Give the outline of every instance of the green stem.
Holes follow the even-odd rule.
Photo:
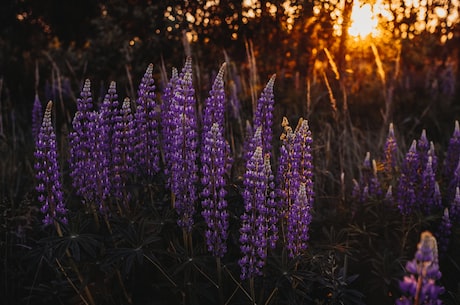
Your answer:
[[[216,266],[218,281],[218,287],[219,303],[220,305],[224,305],[223,285],[222,280],[222,274],[221,263],[221,259],[220,257],[216,257]]]
[[[256,305],[255,291],[254,278],[252,275],[251,278],[249,280],[250,290],[251,300],[253,305]]]
[[[66,256],[68,257],[69,261],[71,267],[74,271],[81,284],[85,283],[84,282],[84,279],[79,270],[68,249],[66,249]],[[87,285],[85,285],[84,288],[85,293],[87,298],[87,302],[91,305],[95,305],[96,304],[90,290],[89,289]],[[58,222],[54,221],[55,226],[58,236],[62,238],[63,236],[62,230]],[[80,299],[84,297],[79,293]]]

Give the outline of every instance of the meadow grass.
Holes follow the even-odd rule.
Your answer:
[[[308,78],[301,93],[277,90],[291,80],[278,76],[274,84],[274,109],[258,110],[265,81],[257,72],[255,55],[248,43],[248,75],[227,58],[223,80],[225,97],[221,134],[229,145],[224,149],[232,164],[218,165],[226,170],[223,174],[227,219],[224,253],[208,251],[209,224],[203,215],[202,198],[205,174],[197,170],[198,177],[182,189],[195,169],[169,156],[182,149],[182,160],[194,152],[197,156],[194,164],[201,170],[207,161],[199,159],[205,142],[198,135],[205,131],[206,98],[218,69],[208,74],[193,60],[189,68],[177,71],[178,84],[172,83],[173,75],[163,67],[150,72],[157,87],[150,89],[153,115],[149,120],[157,120],[159,133],[165,134],[166,126],[164,105],[170,106],[177,102],[174,97],[181,96],[191,103],[191,114],[179,112],[189,106],[178,104],[169,120],[183,118],[182,124],[170,127],[170,137],[147,138],[148,143],[158,145],[158,169],[145,173],[146,166],[111,172],[107,179],[120,176],[124,179],[121,198],[102,192],[102,168],[97,156],[125,146],[106,146],[104,150],[97,150],[98,145],[114,136],[115,131],[86,147],[85,165],[98,168],[83,167],[84,178],[95,185],[92,196],[75,187],[70,134],[75,131],[74,116],[78,107],[77,94],[68,88],[61,68],[53,64],[50,91],[55,100],[50,113],[57,142],[56,150],[67,213],[65,223],[57,217],[45,227],[38,197],[34,152],[37,148],[26,118],[20,118],[6,107],[11,101],[2,100],[0,122],[1,140],[2,269],[1,292],[6,303],[41,304],[259,304],[393,304],[402,294],[398,284],[406,273],[405,264],[413,258],[421,232],[428,230],[438,239],[441,277],[436,279],[447,291],[439,297],[447,304],[459,304],[458,218],[452,217],[450,231],[441,230],[446,208],[451,212],[454,200],[451,196],[453,177],[444,176],[442,170],[454,124],[430,153],[437,157],[437,168],[433,168],[442,196],[441,206],[426,211],[419,201],[408,213],[401,213],[402,196],[398,191],[412,138],[420,142],[421,124],[399,120],[394,126],[398,148],[393,167],[386,172],[385,146],[390,122],[398,118],[394,88],[399,72],[395,72],[392,79],[386,79],[377,49],[373,48],[383,103],[379,125],[356,117],[357,107],[347,90],[350,79],[340,75],[330,54],[326,51],[328,67],[321,71],[319,79]],[[249,190],[248,168],[257,147],[265,147],[267,137],[273,137],[256,164],[268,164],[276,177],[280,163],[284,116],[288,117],[294,135],[298,119],[305,117],[312,135],[311,145],[313,188],[307,246],[293,257],[287,249],[288,224],[280,213],[278,221],[279,237],[273,246],[263,250],[264,254],[257,257],[265,262],[258,271],[241,277],[241,232],[242,215],[251,212],[244,192]],[[102,119],[102,110],[106,101],[108,112],[121,113],[122,95],[106,97],[106,86],[93,86],[89,90],[93,94],[94,114]],[[130,95],[129,107],[134,117],[143,92],[134,93],[138,76],[131,75],[127,68],[128,83],[113,90]],[[165,143],[177,136],[176,130],[189,130],[196,115],[196,130],[181,138],[184,142],[193,138],[197,142],[170,149]],[[417,194],[422,192],[422,174],[427,165],[420,163],[414,170],[418,175],[411,186]],[[190,216],[186,209],[178,210],[179,198],[185,198],[181,205],[193,204],[197,212]],[[261,136],[260,143],[252,139],[260,125],[269,136]],[[84,82],[73,75],[68,78],[81,89]],[[291,106],[286,101],[292,97],[301,101]],[[172,94],[166,98],[167,83],[172,85]],[[103,129],[96,129],[94,137],[104,135]],[[280,186],[266,186],[266,192]],[[143,140],[130,144],[137,148]],[[444,126],[445,122],[436,122],[432,125]],[[127,166],[127,151],[122,158]],[[278,194],[271,199],[282,201]],[[189,169],[179,176],[181,168]],[[98,127],[97,118],[92,128]],[[393,192],[387,197],[390,186]]]

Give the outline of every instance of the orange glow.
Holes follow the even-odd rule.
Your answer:
[[[353,6],[351,18],[351,25],[348,30],[349,35],[356,37],[364,38],[370,35],[375,36],[379,34],[378,28],[378,21],[371,5],[369,4],[362,4],[358,1],[355,1]]]

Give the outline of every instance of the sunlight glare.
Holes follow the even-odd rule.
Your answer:
[[[364,38],[370,35],[377,35],[378,33],[377,24],[378,26],[378,21],[373,12],[371,4],[361,4],[360,1],[355,1],[353,6],[351,18],[351,25],[348,30],[349,35],[356,37]]]

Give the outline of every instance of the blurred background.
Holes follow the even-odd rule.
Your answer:
[[[22,115],[31,109],[35,92],[44,100],[57,98],[73,101],[85,78],[89,78],[104,91],[110,81],[115,80],[126,95],[132,96],[148,63],[153,62],[159,75],[163,64],[167,73],[172,66],[181,67],[186,55],[193,56],[197,73],[197,84],[208,91],[211,77],[224,61],[233,61],[240,76],[252,80],[249,87],[240,87],[241,98],[250,97],[250,91],[262,89],[253,87],[264,83],[272,73],[277,73],[277,98],[284,112],[310,113],[312,109],[322,108],[322,100],[329,100],[332,90],[337,108],[348,108],[355,124],[366,128],[399,120],[412,126],[422,120],[433,126],[445,119],[451,123],[458,111],[455,101],[459,96],[458,83],[459,79],[458,58],[460,53],[459,0],[337,0],[311,1],[277,0],[150,1],[130,0],[95,1],[87,0],[7,0],[2,2],[0,13],[0,75],[1,113],[5,116],[1,128],[6,128],[7,117],[13,110]]]

